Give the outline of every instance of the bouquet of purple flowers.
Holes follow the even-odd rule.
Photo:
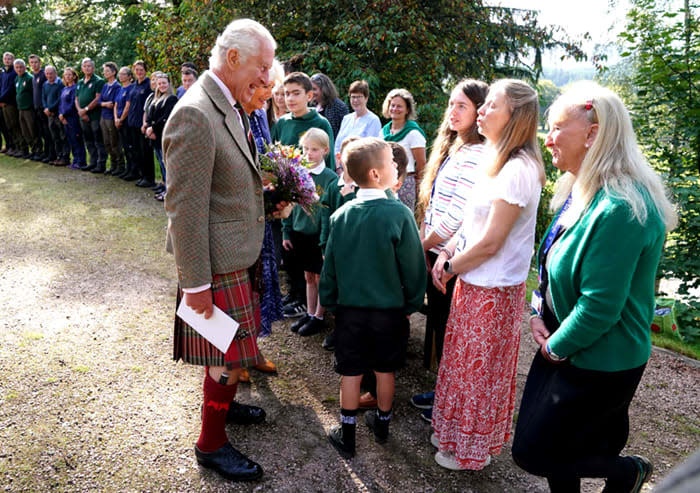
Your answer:
[[[259,157],[263,174],[272,187],[270,191],[265,192],[265,214],[270,215],[276,211],[276,205],[282,201],[299,204],[307,215],[311,215],[320,204],[316,186],[308,169],[312,164],[302,156],[301,151],[293,146],[285,146],[278,143],[266,146],[266,152]]]

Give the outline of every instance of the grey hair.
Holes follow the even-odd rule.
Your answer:
[[[53,70],[54,72],[58,73],[56,68],[52,65],[46,65],[44,69],[45,72],[49,70]]]
[[[3,53],[3,57],[7,55],[9,55],[13,57],[14,59],[15,57],[15,55],[13,53],[8,51]]]
[[[94,68],[95,64],[94,61],[88,57],[86,57],[81,61],[81,65],[87,62],[90,62],[93,66]]]
[[[251,56],[257,55],[260,51],[260,41],[267,40],[276,50],[276,43],[274,39],[267,29],[256,21],[249,19],[237,19],[229,24],[221,34],[217,38],[209,59],[209,65],[210,69],[220,69],[224,66],[227,54],[230,49],[234,49],[238,50],[240,58],[240,62],[243,63]]]
[[[14,60],[14,65],[18,65],[25,66],[26,68],[26,64],[24,60],[20,58],[18,58]]]

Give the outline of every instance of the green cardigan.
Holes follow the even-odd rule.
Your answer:
[[[650,327],[655,306],[655,278],[665,238],[665,226],[647,192],[643,192],[647,205],[648,215],[644,226],[635,220],[627,202],[611,196],[601,189],[576,223],[565,232],[550,253],[552,257],[548,272],[554,313],[561,325],[549,339],[550,348],[556,355],[569,358],[572,365],[579,368],[611,372],[636,368],[647,362],[651,353]]]
[[[311,128],[318,128],[324,131],[329,137],[329,151],[325,158],[326,167],[335,172],[336,167],[335,158],[333,151],[334,147],[334,138],[332,129],[328,121],[315,110],[311,109],[303,117],[295,117],[292,113],[288,113],[279,119],[271,131],[271,138],[272,142],[280,142],[284,145],[291,145],[300,148],[299,139],[305,132]]]

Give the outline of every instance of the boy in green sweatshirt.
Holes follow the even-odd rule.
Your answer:
[[[377,378],[378,410],[366,414],[365,419],[379,444],[387,440],[394,393],[394,372],[403,366],[409,332],[408,316],[422,306],[427,278],[425,262],[417,227],[411,211],[398,201],[389,199],[384,191],[396,183],[397,171],[389,144],[377,138],[364,138],[349,144],[341,156],[351,178],[360,186],[355,199],[345,204],[332,215],[320,286],[320,301],[326,308],[335,312],[336,326],[335,371],[341,375],[340,401],[341,405],[341,425],[330,429],[328,439],[341,455],[347,458],[355,455],[355,431],[362,376],[365,371],[373,371]]]
[[[320,244],[320,238],[324,209],[320,207],[314,211],[312,215],[307,215],[300,205],[295,205],[290,216],[282,221],[283,248],[293,255],[288,256],[288,260],[303,269],[306,287],[307,314],[291,326],[292,331],[297,332],[302,336],[309,336],[320,332],[325,328],[324,319],[324,309],[318,299],[318,287],[323,261],[323,254]],[[305,157],[315,166],[309,170],[313,180],[319,190],[319,194],[323,203],[327,190],[336,186],[338,176],[324,165],[324,156],[329,153],[329,138],[321,129],[311,127],[300,139]]]
[[[284,80],[285,102],[289,112],[278,120],[271,132],[271,138],[273,142],[280,142],[284,145],[292,145],[297,146],[301,135],[311,128],[319,128],[328,134],[330,149],[334,149],[334,139],[332,129],[329,122],[315,110],[307,107],[313,96],[311,79],[303,72],[292,72]],[[326,166],[335,173],[335,159],[333,153],[329,152],[325,158]]]

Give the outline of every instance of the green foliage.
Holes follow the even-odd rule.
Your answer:
[[[540,148],[545,166],[546,182],[541,195],[537,213],[535,244],[536,249],[542,240],[547,229],[553,218],[553,214],[549,209],[550,204],[553,194],[554,188],[554,184],[559,176],[559,172],[552,164],[552,157],[551,153],[546,147],[543,139],[539,137]]]
[[[537,83],[536,88],[539,97],[540,115],[540,124],[542,129],[546,129],[546,122],[545,113],[557,97],[561,94],[561,90],[550,80],[546,79],[540,79]]]
[[[337,0],[280,0],[273,2],[246,0],[205,1],[183,0],[175,10],[162,12],[154,29],[145,36],[139,46],[141,54],[157,64],[170,70],[186,60],[193,60],[203,69],[216,34],[235,17],[250,17],[267,26],[279,44],[277,56],[284,60],[299,54],[303,55],[302,67],[307,73],[324,72],[334,81],[342,97],[352,81],[365,78],[371,87],[370,109],[379,115],[384,96],[394,87],[404,87],[412,92],[418,105],[419,122],[429,136],[433,135],[441,120],[448,97],[447,90],[462,77],[473,77],[488,80],[511,74],[536,79],[540,72],[539,55],[531,66],[524,62],[533,51],[537,54],[547,46],[562,44],[575,56],[583,56],[574,44],[555,40],[552,31],[539,25],[533,11],[485,7],[480,1],[430,0],[358,0],[350,3]]]
[[[156,3],[142,2],[135,0],[115,0],[108,2],[97,2],[90,0],[29,0],[21,2],[12,2],[10,7],[0,9],[0,34],[3,40],[3,50],[11,51],[18,57],[26,58],[31,53],[39,55],[43,61],[60,67],[71,65],[79,69],[81,58],[90,57],[99,65],[110,60],[122,65],[133,63],[136,52],[136,40],[149,28],[154,12],[160,10]]]
[[[667,178],[667,183],[678,205],[680,217],[679,227],[669,235],[660,269],[661,273],[681,280],[679,294],[688,296],[690,288],[700,288],[700,258],[697,254],[697,240],[700,236],[700,204],[698,200],[700,181],[700,97],[700,31],[698,27],[698,6],[691,6],[687,0],[682,8],[670,9],[666,2],[651,0],[634,0],[628,15],[627,30],[620,35],[627,57],[634,69],[626,71],[630,90],[623,93],[632,112],[639,141],[652,165]],[[690,324],[697,328],[700,304],[697,297],[690,297],[690,308],[683,318],[684,324]]]

